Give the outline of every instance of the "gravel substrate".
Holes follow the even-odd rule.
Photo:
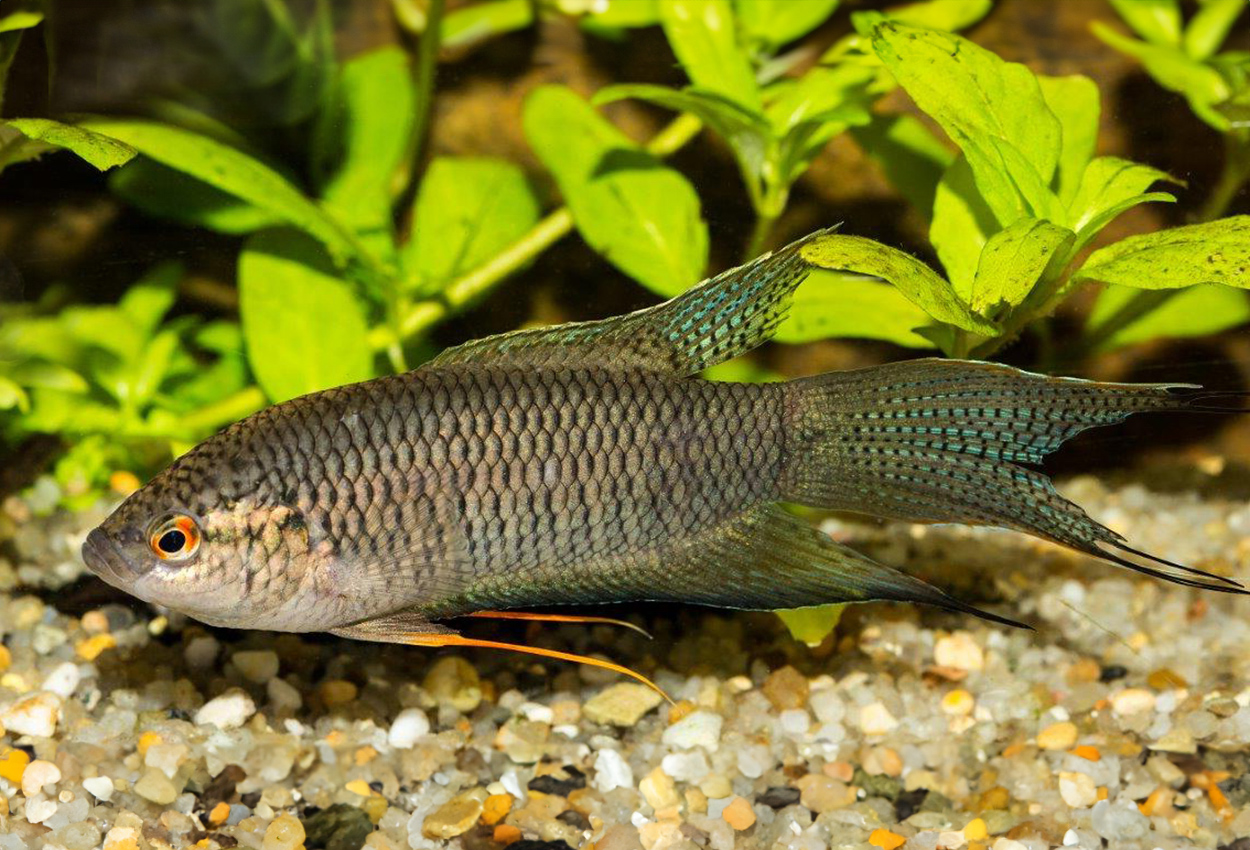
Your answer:
[[[0,522],[0,850],[166,848],[468,848],[594,847],[598,850],[893,848],[1250,848],[1250,656],[1250,600],[1163,584],[1014,534],[997,531],[826,523],[826,530],[1038,628],[1033,633],[930,610],[881,605],[851,608],[835,636],[814,650],[792,641],[774,616],[665,607],[628,612],[655,640],[610,628],[472,622],[467,630],[607,656],[650,674],[678,703],[602,671],[489,652],[453,655],[307,636],[217,631],[128,602],[82,574],[77,552],[83,534],[104,512],[31,518],[28,504],[10,498]],[[1064,491],[1143,549],[1228,575],[1250,576],[1250,505],[1227,497],[1154,494],[1137,485],[1109,492],[1092,479],[1076,479]]]

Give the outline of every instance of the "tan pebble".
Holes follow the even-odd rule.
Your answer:
[[[861,707],[860,712],[860,725],[866,735],[879,735],[888,733],[898,726],[898,721],[883,703],[877,702]]]
[[[1066,679],[1071,684],[1090,683],[1098,681],[1101,672],[1101,667],[1095,659],[1087,657],[1082,657],[1069,666],[1066,673]]]
[[[261,850],[297,850],[302,847],[306,836],[302,823],[292,815],[284,814],[273,820],[265,829]]]
[[[849,762],[841,761],[825,763],[822,769],[823,774],[846,783],[848,783],[852,780],[854,773],[854,767]]]
[[[639,789],[647,803],[655,810],[661,809],[680,804],[681,798],[676,789],[673,779],[666,774],[662,769],[657,767],[639,782]]]
[[[422,834],[427,838],[445,840],[461,835],[475,825],[483,812],[485,793],[483,789],[474,789],[454,797],[426,818],[422,826]]]
[[[1156,698],[1150,691],[1142,688],[1127,688],[1117,693],[1111,697],[1112,710],[1118,715],[1126,716],[1154,710]]]
[[[91,634],[97,634],[106,632],[110,629],[107,617],[102,611],[96,610],[90,611],[83,615],[81,622],[82,628],[87,632]]]
[[[735,798],[722,812],[722,818],[736,831],[744,831],[754,825],[756,821],[756,815],[747,800],[739,796]]]
[[[1188,687],[1188,682],[1181,676],[1169,668],[1164,667],[1152,671],[1147,678],[1147,685],[1156,690],[1174,690]]]
[[[809,774],[797,780],[796,785],[800,791],[800,801],[802,805],[818,815],[823,813],[845,808],[855,803],[857,794],[854,788],[837,779],[818,774]]]
[[[377,825],[388,809],[389,805],[385,797],[379,794],[375,794],[365,799],[361,804],[360,807],[366,814],[374,825]]]
[[[661,850],[678,844],[682,838],[679,824],[672,821],[659,820],[645,823],[638,828],[638,835],[644,850]]]
[[[951,716],[963,716],[969,714],[975,706],[975,700],[970,692],[961,688],[957,688],[944,695],[939,706],[944,713]]]
[[[688,811],[697,814],[705,814],[707,809],[708,798],[701,789],[692,787],[685,790],[684,795]]]
[[[139,850],[138,839],[140,834],[136,828],[125,826],[115,826],[107,832],[104,841],[104,850]]]
[[[1006,788],[1002,786],[994,786],[980,795],[977,804],[977,809],[987,811],[1002,810],[1006,810],[1010,803],[1010,795]]]
[[[732,786],[728,778],[719,774],[712,774],[699,784],[699,789],[710,799],[722,799],[732,794]]]
[[[1085,808],[1093,805],[1098,799],[1098,791],[1092,778],[1086,774],[1078,772],[1060,772],[1059,777],[1059,789],[1061,797],[1067,805],[1073,808]]]
[[[582,708],[582,712],[590,722],[621,727],[633,727],[649,712],[661,704],[663,698],[650,688],[634,683],[618,683],[603,690],[591,697]]]
[[[1066,721],[1050,724],[1038,732],[1036,741],[1039,748],[1045,750],[1066,750],[1073,746],[1077,740],[1078,730],[1074,724]]]
[[[895,777],[901,775],[903,766],[901,758],[896,751],[888,747],[875,747],[870,749],[864,758],[863,763],[864,770],[870,775],[884,775]]]
[[[458,656],[447,656],[436,660],[423,680],[423,687],[437,702],[449,704],[462,713],[470,713],[482,703],[483,693],[480,678],[475,668],[466,660]]]
[[[134,792],[144,798],[160,805],[170,805],[177,797],[179,790],[164,772],[155,768],[149,768],[139,780],[135,783]]]
[[[1149,745],[1149,749],[1156,751],[1183,754],[1193,754],[1197,752],[1197,745],[1191,732],[1186,729],[1175,727],[1167,732],[1155,742]]]
[[[231,662],[247,680],[256,683],[263,684],[278,675],[280,668],[280,659],[276,652],[269,650],[242,650],[232,654]]]
[[[807,702],[809,694],[809,684],[807,679],[792,666],[788,665],[770,673],[760,689],[768,700],[777,711],[803,708]]]
[[[934,659],[937,665],[970,671],[981,671],[984,666],[984,654],[982,649],[969,632],[958,631],[942,637],[936,641],[934,649]]]
[[[358,688],[354,683],[344,680],[328,680],[319,685],[318,692],[326,706],[332,708],[348,704],[356,699],[358,694]]]
[[[30,762],[21,776],[21,786],[24,796],[31,797],[42,791],[45,787],[59,782],[62,776],[61,772],[55,764],[41,759],[38,759]]]

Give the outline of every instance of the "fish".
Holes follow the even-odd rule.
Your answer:
[[[115,588],[211,625],[288,632],[326,632],[353,639],[424,646],[497,647],[604,666],[652,684],[623,666],[562,651],[465,637],[444,622],[468,616],[597,621],[606,618],[530,613],[525,609],[663,600],[746,611],[870,601],[919,603],[1019,626],[836,541],[788,509],[792,504],[904,521],[992,526],[1018,530],[1154,577],[1205,590],[1246,593],[1235,580],[1146,554],[1059,494],[1039,465],[1066,440],[1089,428],[1112,425],[1138,412],[1201,409],[1208,394],[1195,385],[1111,383],[1042,375],[988,362],[927,358],[769,383],[715,382],[700,377],[704,371],[768,340],[787,313],[794,291],[812,269],[803,248],[829,231],[821,231],[717,276],[666,302],[619,317],[509,332],[452,347],[415,370],[305,395],[262,410],[203,441],[131,495],[84,540],[82,555],[89,569]]]

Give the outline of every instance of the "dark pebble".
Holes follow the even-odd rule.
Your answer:
[[[327,850],[360,850],[369,834],[374,831],[374,826],[367,814],[362,809],[343,803],[337,803],[302,820],[306,835],[305,845],[311,850],[318,847]]]
[[[211,780],[200,795],[201,804],[206,811],[212,809],[217,803],[224,802],[230,803],[235,797],[237,784],[247,777],[244,769],[238,765],[232,764],[226,766],[218,775]]]
[[[1127,668],[1121,665],[1108,665],[1101,668],[1099,677],[1099,681],[1103,683],[1109,683],[1123,678],[1127,676],[1128,672]]]
[[[900,793],[894,802],[896,816],[899,821],[903,821],[910,817],[920,809],[929,793],[928,789],[918,788],[910,791],[904,791]]]
[[[569,809],[559,814],[555,819],[581,830],[585,830],[590,828],[590,824],[585,815],[573,809]]]
[[[757,795],[756,801],[774,809],[781,809],[799,802],[800,798],[800,791],[796,788],[785,786],[774,786]]]
[[[553,774],[534,777],[527,784],[528,789],[536,792],[566,797],[573,791],[586,787],[586,777],[581,771],[574,767],[568,766],[562,769],[567,778],[561,778]]]

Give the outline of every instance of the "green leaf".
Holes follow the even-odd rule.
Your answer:
[[[0,373],[0,410],[16,409],[20,413],[27,413],[30,408],[30,400],[28,395],[18,383]]]
[[[806,72],[798,80],[785,80],[770,87],[767,92],[768,103],[765,113],[777,135],[782,135],[805,121],[824,119],[835,111],[852,105],[865,113],[877,95],[869,90],[877,78],[877,71],[872,68],[845,63],[831,68],[817,66]]]
[[[0,33],[8,33],[32,28],[43,22],[45,17],[43,13],[34,9],[18,9],[18,10],[0,17]]]
[[[1010,307],[1018,306],[1024,301],[1053,260],[1074,240],[1075,235],[1072,231],[1043,220],[1026,218],[991,236],[981,253],[968,300],[973,311],[983,313],[1004,303]]]
[[[411,237],[403,250],[401,259],[408,282],[424,293],[433,293],[447,283],[486,262],[525,234],[538,221],[539,207],[523,172],[516,166],[506,161],[488,158],[454,158],[438,157],[431,162],[421,182],[415,205]]]
[[[673,296],[702,279],[707,261],[707,234],[697,195],[687,179],[638,148],[573,92],[563,87],[549,86],[536,89],[526,100],[523,117],[524,132],[536,154],[552,172],[579,229],[589,245],[626,273],[661,295]]]
[[[601,30],[644,27],[658,24],[660,19],[659,0],[604,0],[604,2],[591,2],[591,12],[582,19],[584,23]]]
[[[840,0],[805,0],[798,2],[791,0],[736,0],[735,5],[739,21],[748,35],[768,48],[776,48],[801,37],[817,27],[830,17],[839,5]]]
[[[728,0],[666,0],[659,4],[662,25],[673,52],[695,86],[720,93],[744,107],[757,112],[761,109],[760,91],[746,54],[737,43],[733,10]]]
[[[28,138],[71,151],[90,164],[102,171],[124,164],[134,157],[136,152],[132,146],[88,129],[41,118],[6,119],[5,124],[21,133]]]
[[[182,263],[167,261],[157,265],[127,290],[118,303],[120,311],[134,323],[135,327],[144,338],[149,337],[159,325],[161,320],[173,305],[177,296],[177,287],[184,274]]]
[[[996,334],[997,327],[985,318],[972,314],[949,283],[915,258],[906,253],[866,238],[827,233],[808,242],[801,249],[801,256],[811,264],[827,270],[849,271],[880,278],[893,284],[913,303],[920,307],[930,316],[963,329],[989,335]]]
[[[148,158],[138,158],[110,175],[109,185],[113,192],[133,206],[149,215],[232,235],[243,235],[282,223],[282,219],[273,213],[255,206],[189,175]]]
[[[1100,93],[1095,83],[1087,77],[1079,75],[1062,77],[1038,76],[1038,82],[1047,105],[1059,120],[1061,128],[1061,151],[1057,169],[1056,187],[1060,200],[1066,203],[1075,195],[1087,165],[1095,153],[1100,113]]]
[[[329,257],[318,244],[292,230],[269,230],[249,238],[239,258],[240,311],[249,362],[262,388],[273,402],[281,401],[303,394],[372,377],[372,359],[361,305],[347,284],[338,279]]]
[[[1158,197],[1143,194],[1154,183],[1160,181],[1178,182],[1167,173],[1151,167],[1115,157],[1104,156],[1093,159],[1086,168],[1077,191],[1069,203],[1066,220],[1085,242],[1111,220],[1104,215],[1114,210],[1116,214],[1147,200],[1154,200]]]
[[[777,616],[783,621],[793,638],[811,647],[818,647],[835,630],[847,603],[836,603],[826,605],[776,611]]]
[[[982,19],[993,8],[993,0],[929,0],[925,1],[891,8],[885,11],[886,16],[901,23],[926,28],[951,32],[966,28]]]
[[[913,330],[931,322],[929,315],[905,297],[897,287],[861,275],[817,270],[811,273],[795,293],[790,312],[778,327],[775,338],[784,343],[801,343],[830,338],[879,339],[910,348],[932,348],[931,343]]]
[[[391,201],[396,189],[394,179],[406,152],[414,120],[416,97],[406,54],[397,47],[386,47],[354,58],[343,66],[338,89],[339,94],[334,125],[342,129],[338,149],[342,155],[340,165],[323,188],[323,202],[345,223],[361,234],[382,245],[392,242]]]
[[[1005,226],[1024,215],[1049,218],[1055,204],[1049,186],[1059,160],[1061,140],[1060,122],[1047,106],[1036,77],[1023,65],[1003,61],[998,56],[958,36],[884,21],[874,29],[873,46],[878,56],[919,107],[933,118],[962,149],[976,179],[977,186],[999,222]]]
[[[24,361],[5,366],[0,365],[5,373],[23,387],[52,389],[70,393],[82,394],[89,391],[90,385],[80,374],[62,364],[36,361]]]
[[[955,157],[949,149],[919,120],[910,115],[878,116],[867,125],[851,128],[850,133],[864,150],[881,168],[889,181],[917,211],[927,219],[932,219],[935,195],[942,176]]]
[[[1099,345],[1098,351],[1103,352],[1127,345],[1159,338],[1205,336],[1250,322],[1250,299],[1240,290],[1222,286],[1199,285],[1177,291],[1160,306],[1114,333]],[[1103,289],[1091,310],[1087,324],[1087,332],[1093,332],[1135,298],[1141,290],[1124,286],[1108,286]]]
[[[1111,4],[1123,20],[1140,36],[1150,43],[1163,45],[1178,45],[1181,39],[1181,14],[1178,0],[1110,0]]]
[[[1222,132],[1229,128],[1229,121],[1214,106],[1228,99],[1232,92],[1226,79],[1216,70],[1208,65],[1191,58],[1181,51],[1173,47],[1149,44],[1129,38],[1096,20],[1090,27],[1095,35],[1110,46],[1141,61],[1146,70],[1159,85],[1183,95],[1196,115],[1209,125]]]
[[[943,174],[934,196],[932,221],[929,232],[930,240],[956,292],[970,293],[981,253],[991,234],[999,230],[993,214],[978,192],[972,172],[965,158],[961,155],[955,159]]]
[[[1247,8],[1246,0],[1205,0],[1187,26],[1183,36],[1183,46],[1187,54],[1194,59],[1203,60],[1210,58],[1218,51],[1237,19]]]
[[[461,49],[493,37],[528,27],[534,20],[534,3],[530,0],[488,0],[452,10],[444,16],[440,33],[440,46],[447,49]]]
[[[1245,289],[1250,288],[1250,216],[1243,215],[1128,237],[1093,253],[1078,273],[1080,278],[1144,289],[1169,289],[1201,284],[1218,284]]]
[[[280,174],[251,156],[207,137],[174,127],[138,120],[96,118],[82,123],[86,128],[120,140],[159,162],[205,182],[211,186],[272,214],[313,236],[325,244],[338,265],[361,252],[359,247],[341,225]]]

